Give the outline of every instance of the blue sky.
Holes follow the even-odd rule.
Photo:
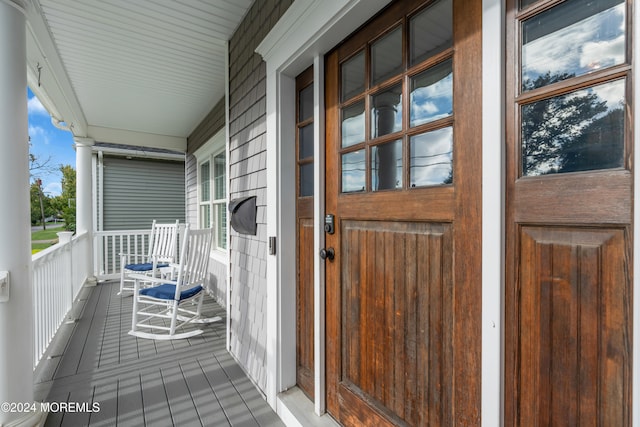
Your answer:
[[[53,172],[43,171],[33,171],[30,182],[39,177],[43,183],[43,192],[49,196],[61,195],[61,180],[62,176],[59,170],[59,165],[71,165],[75,170],[75,152],[73,146],[74,142],[71,132],[58,129],[51,122],[51,118],[49,114],[34,94],[28,88],[27,92],[28,100],[28,107],[29,135],[31,139],[30,153],[42,161],[49,159],[49,165]]]

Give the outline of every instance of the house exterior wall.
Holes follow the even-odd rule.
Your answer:
[[[223,96],[214,107],[211,111],[192,133],[187,140],[187,152],[185,164],[186,221],[192,225],[192,227],[197,227],[198,221],[198,208],[197,175],[198,162],[193,153],[211,139],[211,137],[224,128],[225,122],[225,100]],[[225,305],[227,301],[226,293],[227,285],[227,264],[215,258],[211,258],[209,264],[210,279],[209,282],[209,290],[211,294],[221,305]]]
[[[181,222],[185,221],[184,170],[184,163],[176,161],[153,160],[145,159],[129,159],[122,157],[110,157],[104,156],[101,188],[102,192],[101,220],[102,230],[148,229],[154,219],[160,222],[174,222],[177,218]]]
[[[267,288],[266,283],[268,248],[266,229],[266,126],[266,65],[254,50],[291,4],[293,0],[269,0],[254,3],[230,41],[229,52],[229,169],[230,200],[240,197],[257,196],[257,236],[241,235],[230,229],[230,272],[231,288],[229,322],[230,331],[229,342],[230,350],[256,384],[265,392],[267,383],[267,335],[266,331],[267,317]]]
[[[185,163],[185,167],[186,217],[186,221],[192,224],[197,224],[197,161],[193,153],[202,146],[214,135],[224,127],[225,123],[225,100],[223,96],[214,107],[211,111],[192,133],[187,139],[187,153]]]

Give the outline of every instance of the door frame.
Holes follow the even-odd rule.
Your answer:
[[[504,350],[505,230],[505,110],[504,106],[505,92],[505,9],[501,0],[483,0],[482,35],[482,84],[483,88],[482,105],[482,189],[493,189],[482,193],[482,298],[481,389],[482,395],[481,406],[483,426],[494,426],[503,425],[504,417]],[[487,238],[487,236],[499,236],[499,238]],[[498,399],[486,398],[498,395]],[[498,162],[502,167],[495,167]]]
[[[295,270],[286,265],[295,244],[295,230],[287,220],[287,210],[294,206],[292,197],[287,203],[287,178],[287,168],[294,170],[287,161],[286,147],[291,148],[295,129],[292,112],[287,118],[295,98],[294,77],[312,63],[315,67],[314,86],[324,83],[323,55],[387,4],[390,0],[296,0],[256,50],[267,63],[267,179],[267,234],[277,237],[276,256],[269,256],[267,261],[268,307],[266,331],[268,335],[267,361],[268,369],[266,399],[284,420],[297,421],[294,410],[311,413],[294,398],[280,393],[295,385],[295,373],[291,379],[289,372],[295,372],[295,324],[290,331],[291,319],[295,320],[295,294],[292,301],[290,292],[295,289]],[[481,0],[483,12],[482,103],[483,171],[482,188],[501,190],[482,192],[483,236],[501,236],[482,240],[482,426],[502,425],[503,418],[504,346],[504,204],[504,77],[505,9],[500,0]],[[633,330],[633,407],[640,407],[640,327]],[[640,292],[634,292],[633,323],[640,325]],[[314,403],[313,410],[317,415],[324,413],[324,388]],[[634,253],[640,254],[640,227],[634,227]],[[640,172],[634,176],[634,198],[640,201]],[[324,212],[322,206],[315,206],[316,226],[320,225]],[[316,290],[325,285],[320,272],[315,272]],[[633,411],[633,425],[640,427],[640,411]],[[634,8],[634,21],[640,23],[640,6]],[[640,43],[634,43],[634,58],[640,58]],[[640,41],[640,25],[635,25],[633,38]],[[640,271],[640,257],[634,256],[634,271]],[[640,225],[640,209],[635,209],[633,220]],[[636,114],[633,127],[640,130],[640,114]],[[640,84],[634,87],[634,99],[640,99]],[[640,165],[640,150],[634,150],[634,162]],[[635,81],[640,81],[640,66],[634,70]],[[316,186],[324,183],[324,177],[316,174]],[[319,136],[319,149],[324,152],[324,138]],[[634,277],[633,288],[640,286],[640,279]],[[317,121],[319,129],[325,123],[323,119]],[[317,369],[324,366],[324,358],[321,363],[316,363]],[[318,157],[318,168],[325,168]],[[318,85],[315,93],[324,93]],[[317,251],[323,246],[316,240]],[[320,204],[325,198],[316,197]],[[316,349],[320,338],[317,333]]]
[[[267,166],[267,236],[276,238],[276,254],[267,258],[267,339],[266,360],[268,373],[266,399],[284,421],[298,422],[293,412],[308,412],[308,401],[302,392],[295,394],[296,374],[296,331],[295,264],[290,261],[295,258],[295,156],[295,77],[310,65],[314,65],[314,116],[316,144],[314,150],[314,250],[317,254],[324,245],[323,219],[324,215],[324,54],[385,6],[391,0],[296,0],[255,51],[266,61]],[[324,335],[324,263],[318,258],[314,266],[315,318],[315,399],[312,412],[318,416],[325,413]],[[295,388],[286,394],[281,392]]]

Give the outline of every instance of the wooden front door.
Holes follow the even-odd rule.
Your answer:
[[[327,406],[330,413],[343,425],[478,425],[480,421],[481,272],[481,2],[462,0],[407,0],[395,2],[326,56],[326,213],[335,215],[335,233],[326,235],[327,252],[336,254],[325,259],[327,279]]]
[[[505,424],[514,426],[567,425],[631,426],[632,212],[633,153],[632,134],[631,3],[623,0],[568,0],[564,2],[522,0],[508,2],[507,117],[507,228]]]
[[[314,240],[313,218],[314,192],[314,157],[314,133],[313,110],[314,106],[313,91],[313,70],[311,66],[296,78],[296,129],[296,156],[297,162],[296,181],[297,201],[296,205],[297,239],[297,278],[296,297],[297,303],[296,336],[296,376],[298,385],[312,400],[314,396]]]

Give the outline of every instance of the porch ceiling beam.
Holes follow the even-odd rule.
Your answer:
[[[96,126],[87,126],[87,136],[99,142],[103,142],[136,146],[147,147],[152,147],[166,149],[183,152],[186,152],[187,144],[187,138],[167,135],[162,135],[140,132],[118,129],[108,128]]]

